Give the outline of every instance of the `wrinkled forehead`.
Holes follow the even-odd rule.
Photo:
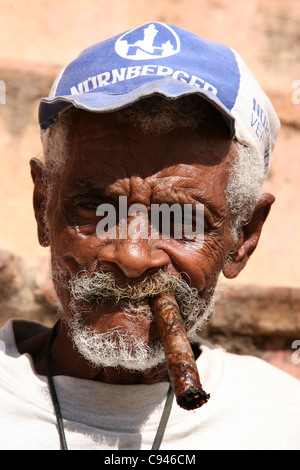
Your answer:
[[[194,127],[174,126],[170,123],[162,120],[155,125],[160,127],[152,131],[148,129],[155,126],[153,120],[148,124],[146,123],[147,130],[141,129],[127,120],[114,115],[96,115],[82,111],[77,114],[76,119],[67,135],[67,152],[70,163],[84,166],[99,165],[107,162],[115,166],[116,172],[118,165],[133,170],[141,167],[153,171],[180,164],[199,164],[213,167],[221,164],[222,160],[230,154],[232,147],[232,140],[228,138],[226,131],[221,122],[216,121],[208,125],[208,120]],[[167,128],[162,132],[163,126]]]
[[[170,101],[157,97],[152,97],[120,111],[112,113],[94,113],[73,108],[61,114],[57,123],[48,130],[47,143],[49,157],[48,168],[55,167],[54,180],[65,178],[69,181],[73,179],[90,180],[99,179],[99,175],[110,174],[109,179],[125,179],[135,175],[144,178],[159,172],[167,172],[169,177],[172,172],[180,168],[181,177],[187,176],[190,180],[195,176],[194,171],[195,165],[202,166],[224,172],[223,180],[227,180],[227,166],[234,153],[233,148],[233,141],[229,138],[227,125],[217,111],[202,99],[191,99],[191,97]]]

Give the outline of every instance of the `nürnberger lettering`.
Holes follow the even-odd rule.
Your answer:
[[[85,93],[101,87],[107,86],[126,80],[134,79],[140,76],[150,75],[157,76],[169,76],[176,80],[183,82],[189,85],[209,91],[215,95],[217,94],[217,88],[200,77],[188,74],[185,70],[175,70],[167,66],[148,64],[147,65],[139,66],[124,67],[120,69],[114,69],[111,71],[106,71],[89,78],[84,81],[79,83],[75,86],[71,87],[70,91],[72,95]]]

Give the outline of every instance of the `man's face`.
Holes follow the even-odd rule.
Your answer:
[[[192,288],[202,302],[209,302],[219,274],[233,245],[225,193],[230,165],[233,155],[233,147],[224,130],[219,128],[190,131],[180,129],[161,136],[144,135],[129,124],[115,121],[107,115],[97,115],[81,112],[71,132],[68,163],[64,169],[59,183],[53,185],[53,192],[47,212],[47,219],[54,274],[54,281],[62,306],[64,319],[71,325],[70,319],[80,317],[80,324],[96,334],[108,334],[113,331],[121,332],[124,338],[137,337],[142,345],[155,345],[158,339],[155,323],[148,311],[150,309],[147,295],[134,302],[130,313],[130,301],[124,309],[124,302],[109,298],[90,303],[70,292],[69,281],[75,277],[80,279],[99,272],[115,276],[120,285],[140,286],[140,282],[162,270],[173,278],[181,278]],[[102,204],[112,205],[118,214],[119,196],[126,197],[128,208],[135,204],[142,204],[150,212],[153,204],[204,204],[204,245],[188,239],[137,237],[129,236],[125,239],[98,236],[96,231],[100,218],[96,214],[97,207]],[[134,219],[133,215],[127,221],[128,226]],[[197,317],[203,315],[203,311],[197,311]],[[105,284],[100,284],[100,290],[105,288]]]

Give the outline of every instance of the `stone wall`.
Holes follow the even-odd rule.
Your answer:
[[[292,86],[300,77],[300,10],[298,0],[250,0],[240,1],[176,0],[152,0],[151,5],[145,0],[124,0],[107,4],[104,0],[66,1],[58,5],[46,0],[9,1],[2,0],[0,20],[0,79],[6,84],[6,104],[0,104],[0,199],[0,325],[10,317],[21,317],[41,321],[49,325],[53,323],[57,308],[48,268],[48,251],[38,246],[32,206],[32,186],[28,162],[32,156],[38,156],[41,151],[37,121],[38,100],[47,94],[56,75],[62,67],[85,47],[105,38],[149,21],[165,21],[193,31],[208,39],[224,42],[238,50],[272,100],[282,122],[282,128],[272,160],[271,170],[264,188],[275,194],[276,200],[266,224],[258,247],[245,269],[236,281],[224,281],[224,288],[217,306],[217,312],[203,334],[225,348],[234,352],[255,354],[300,377],[300,365],[292,362],[293,342],[300,339],[300,271],[299,267],[300,251],[299,235],[300,231],[300,102],[300,94]]]

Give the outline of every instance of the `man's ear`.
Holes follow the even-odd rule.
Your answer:
[[[37,222],[38,236],[39,242],[41,246],[45,247],[49,246],[45,221],[45,216],[46,198],[44,186],[45,176],[45,167],[41,161],[35,158],[30,160],[31,174],[34,185],[33,200],[33,204],[35,216]]]
[[[264,193],[260,197],[252,216],[251,220],[241,228],[240,237],[238,243],[236,244],[234,253],[230,255],[230,257],[227,261],[223,269],[224,276],[229,279],[235,278],[245,266],[249,258],[254,251],[258,243],[263,225],[270,211],[271,206],[275,200],[274,196],[268,193]]]

